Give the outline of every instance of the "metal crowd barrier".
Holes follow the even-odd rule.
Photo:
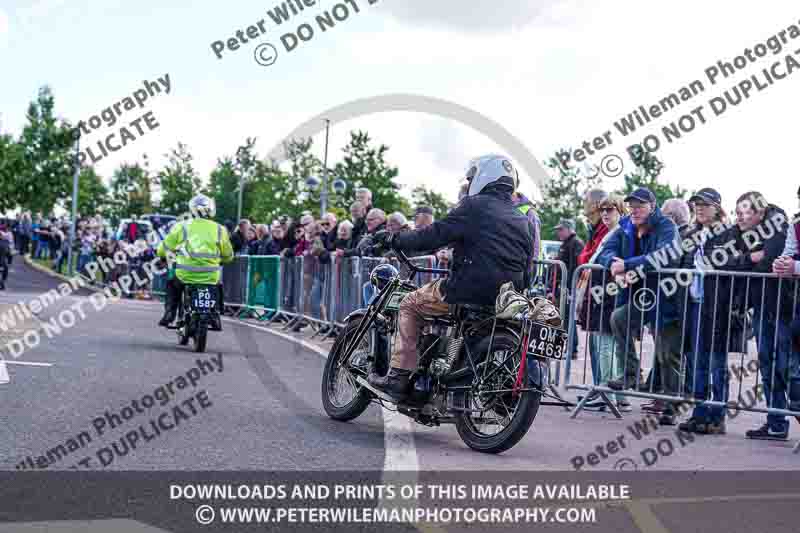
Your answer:
[[[361,272],[361,258],[356,257],[352,258],[342,258],[334,262],[331,266],[332,271],[331,282],[332,303],[331,316],[332,322],[338,327],[344,327],[344,319],[352,312],[362,307]]]
[[[678,405],[695,405],[716,413],[711,418],[724,419],[727,413],[743,411],[765,413],[773,417],[799,417],[800,412],[787,410],[787,394],[794,378],[800,393],[800,353],[792,341],[791,324],[797,317],[800,279],[780,277],[774,274],[712,270],[663,269],[647,272],[643,282],[632,279],[634,290],[628,290],[626,300],[619,299],[620,286],[606,269],[598,265],[579,266],[572,281],[572,299],[576,299],[583,272],[590,272],[591,280],[582,297],[589,302],[578,315],[570,314],[569,333],[570,352],[581,321],[583,332],[583,346],[589,352],[576,383],[572,383],[572,371],[569,359],[565,374],[566,389],[589,391],[571,415],[576,416],[595,392],[619,419],[621,414],[607,395],[614,394],[618,399],[629,396],[669,402],[675,412]],[[624,380],[621,388],[607,386],[615,380]],[[643,370],[651,371],[649,379],[644,378]],[[762,391],[766,406],[759,406]],[[735,402],[730,399],[732,388],[735,392]]]
[[[247,283],[249,271],[250,256],[246,255],[234,256],[233,261],[223,265],[221,279],[223,286],[223,298],[225,306],[236,307],[244,307],[247,305],[249,284]]]

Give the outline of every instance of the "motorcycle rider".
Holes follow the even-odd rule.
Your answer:
[[[200,193],[189,201],[189,208],[193,218],[174,225],[170,232],[157,248],[157,255],[164,259],[168,252],[176,255],[175,264],[175,277],[167,283],[165,303],[165,313],[159,322],[159,326],[169,326],[175,319],[184,284],[219,285],[217,301],[220,312],[222,308],[222,293],[220,281],[221,263],[227,263],[233,260],[234,254],[227,229],[212,220],[216,212],[214,200]],[[222,324],[216,323],[215,327],[220,328]]]
[[[469,185],[467,194],[445,218],[423,229],[399,233],[379,232],[372,237],[376,245],[404,251],[434,250],[450,246],[454,247],[451,274],[446,278],[436,280],[407,295],[401,303],[398,323],[399,335],[392,354],[390,369],[386,376],[381,376],[373,371],[368,378],[369,383],[397,398],[406,396],[410,376],[417,366],[417,339],[423,317],[447,315],[451,304],[466,304],[494,306],[500,287],[511,280],[520,292],[529,285],[532,266],[535,231],[529,219],[514,206],[512,195],[515,190],[517,173],[509,157],[492,154],[471,160],[466,177]]]

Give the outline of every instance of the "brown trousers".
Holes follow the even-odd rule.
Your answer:
[[[391,368],[415,370],[417,366],[417,342],[423,317],[439,316],[446,315],[449,311],[449,305],[445,303],[440,288],[442,280],[438,280],[427,284],[406,296],[401,303],[398,324],[398,334],[391,360]]]

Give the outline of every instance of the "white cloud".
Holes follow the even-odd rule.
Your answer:
[[[472,0],[468,3],[461,0],[403,0],[382,4],[382,11],[401,21],[417,27],[421,25],[436,28],[453,28],[460,31],[477,32],[500,32],[525,26],[545,13],[550,7],[559,4],[562,0]]]

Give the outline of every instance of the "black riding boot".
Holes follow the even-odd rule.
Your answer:
[[[374,387],[388,393],[392,396],[398,398],[402,398],[408,395],[409,378],[411,373],[410,370],[391,368],[385,377],[373,372],[368,377],[368,383]]]
[[[177,309],[181,295],[180,292],[180,287],[173,280],[169,280],[166,285],[165,296],[165,311],[163,316],[158,325],[165,327],[172,323],[176,319]]]

